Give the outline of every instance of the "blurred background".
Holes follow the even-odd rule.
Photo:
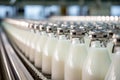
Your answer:
[[[54,16],[67,16],[65,15],[70,16],[108,16],[106,15],[111,16],[120,16],[120,0],[0,0],[0,19],[7,17],[23,18],[30,19],[36,19],[34,20],[44,19]]]

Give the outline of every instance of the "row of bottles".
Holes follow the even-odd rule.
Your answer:
[[[119,62],[120,58],[119,56],[120,51],[119,46],[120,48],[119,22],[114,22],[114,23],[110,21],[105,22],[93,21],[86,22],[84,21],[79,22],[79,23],[67,21],[39,21],[25,20],[9,19],[5,19],[2,24],[3,24],[4,28],[10,37],[11,41],[13,41],[28,59],[38,68],[41,69],[42,73],[46,75],[51,76],[52,80],[119,80],[120,78]]]

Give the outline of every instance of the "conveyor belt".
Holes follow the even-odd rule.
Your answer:
[[[6,64],[8,64],[7,61],[8,63],[7,59],[5,62],[8,75],[7,73],[8,77],[9,76],[7,80],[35,80],[33,78],[26,68],[16,54],[12,47],[8,41],[6,36],[4,32],[2,30],[1,32],[1,36],[3,45],[1,46],[4,46],[5,52],[6,50],[6,55],[8,56],[10,65],[11,67],[11,69],[9,69],[9,65]],[[3,48],[1,48],[2,53],[4,54]],[[12,72],[12,76],[11,74]]]
[[[0,37],[0,47],[1,55],[0,53],[1,65],[1,74],[2,72],[1,76],[3,79],[4,80],[15,80],[14,75],[13,77],[13,73],[10,67],[10,65],[8,61],[8,57],[7,56],[4,48],[3,45],[2,40],[1,42],[2,39]],[[1,31],[1,30],[0,29],[0,31]]]

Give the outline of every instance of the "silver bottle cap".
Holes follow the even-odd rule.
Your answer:
[[[64,28],[59,27],[58,29],[57,27],[57,33],[58,35],[62,35],[66,33],[65,32]]]
[[[40,24],[39,27],[40,31],[45,31],[46,29],[46,27],[42,24]]]
[[[89,34],[89,36],[93,42],[94,41],[97,40],[102,41],[106,40],[108,37],[108,33],[106,31],[102,30],[93,30],[95,31],[90,31]]]
[[[30,23],[29,26],[30,29],[34,29],[34,24],[32,23]]]
[[[85,34],[85,31],[80,29],[74,29],[70,30],[70,37],[73,38],[83,38]]]
[[[35,24],[34,23],[34,28],[35,30],[39,30],[39,25]]]
[[[48,33],[52,33],[53,32],[53,28],[51,26],[47,26],[46,29],[47,34]]]

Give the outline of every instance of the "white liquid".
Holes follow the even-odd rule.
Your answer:
[[[118,54],[116,54],[114,55],[112,63],[106,76],[105,80],[120,80],[120,53]]]
[[[82,44],[78,43],[79,44],[75,44],[71,45],[70,55],[69,53],[68,58],[65,64],[65,80],[82,80],[82,76],[81,78],[82,74],[81,75],[82,71],[82,67],[85,59],[87,55],[87,49],[85,45],[86,44]]]
[[[34,63],[36,67],[41,68],[42,66],[42,56],[44,47],[47,40],[47,35],[44,31],[40,36],[38,40],[37,41],[36,45],[35,54]]]
[[[26,57],[29,57],[29,51],[31,48],[30,43],[31,45],[31,40],[30,39],[32,38],[29,38],[28,42],[27,40],[27,46],[25,51],[26,55],[25,53]]]
[[[30,51],[29,58],[31,62],[34,62],[35,52],[34,54],[35,50],[33,47],[32,47]]]
[[[64,80],[64,61],[57,60],[53,59],[52,64],[52,80]],[[56,70],[56,71],[55,72],[55,70]]]
[[[40,44],[41,40],[42,39],[39,39],[36,45],[37,47],[36,48],[35,57],[34,64],[37,68],[41,68],[42,66],[42,56],[41,43]]]
[[[113,44],[114,43],[110,42],[107,44],[107,48],[111,59],[112,60],[113,55],[112,54]]]
[[[25,46],[26,44],[24,51],[25,49],[25,56],[28,57],[29,55],[28,54],[28,50],[30,47],[29,46],[31,38],[31,34],[32,33],[28,32],[28,36],[25,42],[26,43]]]
[[[41,61],[42,63],[42,53],[41,53],[37,51],[36,52],[35,57],[35,61],[34,65],[38,68],[41,68],[42,65]]]
[[[90,48],[88,52],[88,56],[84,64],[82,74],[82,80],[104,80],[105,78],[106,73],[107,73],[110,63],[110,59],[109,54],[106,48]]]
[[[72,67],[68,65],[66,65],[65,72],[65,80],[83,80],[81,79],[82,77],[82,69],[81,71],[80,67]],[[67,69],[66,70],[66,68],[67,68]]]
[[[36,44],[35,46],[36,40],[35,42],[36,38],[34,33],[32,37],[33,37],[33,38],[31,42],[30,48],[31,47],[28,51],[29,51],[28,55],[29,53],[29,58],[31,62],[34,62],[35,54],[35,48]]]
[[[66,57],[67,57],[70,45],[70,40],[65,40],[65,37],[62,37],[65,35],[61,36],[63,35],[59,36],[62,38],[59,40],[58,41],[55,52],[54,52],[52,60],[52,80],[64,80],[64,64]]]
[[[42,55],[42,72],[46,74],[51,74],[51,61],[52,57],[50,56]]]
[[[51,74],[51,67],[52,63],[51,65],[52,59],[52,58],[56,45],[58,40],[56,38],[52,37],[50,38],[48,38],[46,45],[45,45],[42,57],[42,72],[47,74]]]

